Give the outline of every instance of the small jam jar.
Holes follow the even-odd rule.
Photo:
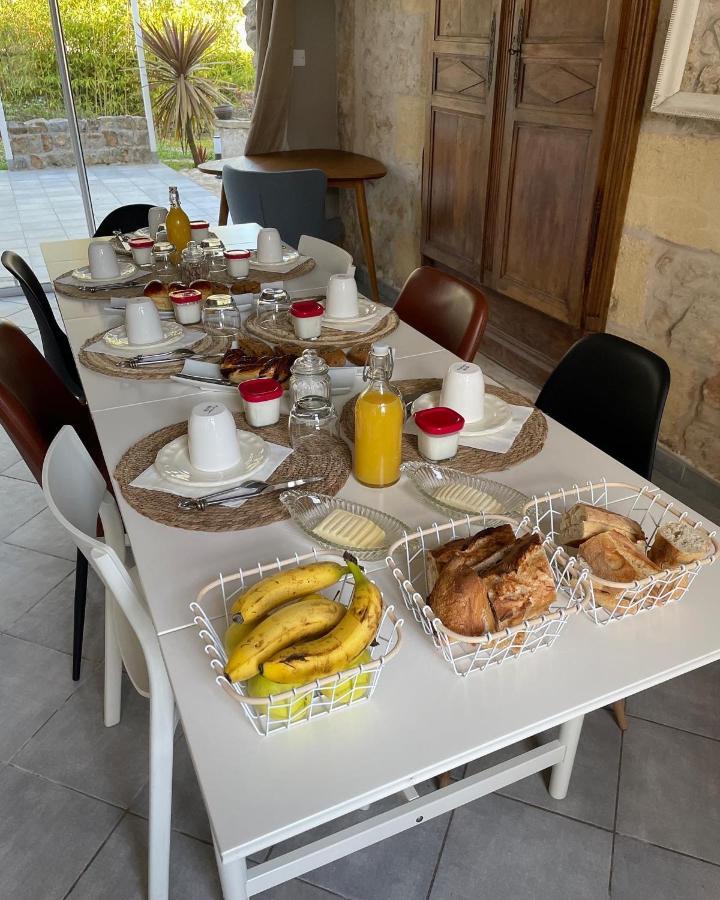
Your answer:
[[[209,222],[204,220],[190,220],[191,236],[191,240],[195,242],[199,243],[209,237]]]
[[[193,289],[169,291],[169,298],[172,302],[175,318],[178,323],[185,325],[195,324],[201,321],[201,306],[202,296],[200,291]]]
[[[295,301],[290,308],[290,313],[296,337],[300,340],[307,340],[316,338],[320,336],[324,309],[321,304],[313,300]]]
[[[129,245],[131,249],[133,260],[135,264],[141,267],[148,267],[152,265],[152,250],[155,242],[150,238],[140,237],[129,239]]]
[[[253,427],[262,427],[278,423],[280,415],[280,399],[283,393],[283,388],[277,380],[270,378],[257,378],[239,384],[239,390],[242,397],[245,417],[249,425]]]
[[[458,412],[446,407],[435,407],[417,412],[414,417],[418,432],[418,447],[420,455],[429,461],[439,461],[451,458],[457,454],[459,443],[460,433],[465,423],[464,419]]]
[[[251,255],[249,250],[239,249],[234,250],[224,250],[224,256],[228,273],[232,278],[246,278],[249,272],[249,262]]]

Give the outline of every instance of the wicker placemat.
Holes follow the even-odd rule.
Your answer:
[[[502,454],[468,447],[460,446],[457,455],[447,463],[454,468],[469,474],[478,474],[490,471],[501,471],[535,456],[542,448],[547,436],[547,424],[545,416],[536,408],[525,423],[509,450]],[[415,394],[420,391],[427,392],[438,390],[442,387],[442,381],[438,379],[416,379],[394,382],[404,396]],[[342,431],[349,440],[354,441],[354,413],[356,397],[346,403],[340,418]],[[533,406],[530,402],[520,395],[504,388],[487,385],[486,391],[513,405],[524,406]],[[403,461],[423,461],[417,449],[417,437],[413,435],[403,434]]]
[[[394,310],[389,310],[387,315],[381,319],[373,329],[364,333],[337,330],[324,327],[319,338],[313,340],[311,347],[323,349],[338,347],[347,347],[371,343],[393,332],[398,327],[399,319]],[[248,333],[274,344],[283,344],[301,349],[308,346],[308,342],[297,339],[288,313],[281,313],[275,322],[259,321],[254,311],[245,321],[244,326]]]
[[[89,351],[85,349],[101,339],[106,332],[102,331],[85,341],[78,355],[78,359],[83,366],[102,375],[140,380],[163,380],[180,373],[184,364],[182,360],[134,369],[122,366],[123,358],[95,351]],[[190,346],[194,353],[208,356],[216,354],[221,357],[231,345],[231,338],[223,336],[205,334],[202,338]]]
[[[119,462],[114,473],[123,497],[139,513],[161,524],[196,531],[217,532],[236,531],[263,526],[289,518],[289,514],[279,501],[280,493],[254,499],[237,508],[214,506],[202,511],[183,512],[176,507],[180,499],[179,495],[130,487],[131,483],[154,462],[159,450],[169,442],[187,432],[187,422],[181,422],[161,429],[147,436],[128,449]],[[310,457],[301,450],[293,451],[268,479],[272,484],[297,478],[318,475],[324,476],[324,481],[313,484],[313,489],[324,494],[335,495],[343,488],[351,471],[351,456],[347,445],[339,438],[330,438],[336,451]],[[282,416],[277,424],[260,429],[248,427],[242,414],[238,412],[235,416],[237,427],[257,434],[269,442],[289,446],[287,416]]]

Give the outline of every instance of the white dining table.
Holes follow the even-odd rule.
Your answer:
[[[167,527],[144,517],[128,505],[117,490],[118,500],[209,816],[225,900],[241,900],[501,788],[542,769],[551,768],[550,793],[557,799],[566,797],[584,714],[720,658],[720,565],[703,568],[683,601],[600,628],[583,614],[572,616],[553,647],[464,678],[456,677],[404,606],[394,578],[381,562],[369,567],[385,598],[404,619],[401,651],[385,668],[372,700],[283,733],[260,738],[235,702],[216,686],[189,605],[200,588],[221,573],[311,550],[311,542],[290,521],[232,532],[208,533]],[[78,367],[110,473],[129,446],[157,428],[187,419],[190,409],[208,394],[171,381],[132,382],[100,375]],[[528,495],[603,479],[640,485],[639,476],[551,419],[546,444],[536,457],[490,476]],[[350,477],[339,495],[396,516],[414,530],[444,519],[424,503],[404,476],[395,486],[380,491],[364,487]],[[387,340],[396,348],[395,379],[442,376],[456,357],[403,323]],[[388,811],[254,866],[246,864],[248,856],[396,793],[399,802]],[[558,738],[453,784],[418,794],[414,785],[559,724]],[[96,301],[80,301],[57,295],[74,354],[86,338],[119,321]],[[43,244],[43,252],[51,278],[84,261],[87,240]],[[239,411],[239,398],[223,393],[222,400]],[[224,616],[219,604],[206,610],[212,616]],[[712,531],[717,527],[691,512]]]

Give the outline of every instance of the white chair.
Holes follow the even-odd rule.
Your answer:
[[[332,274],[354,274],[355,270],[351,254],[336,245],[322,239],[306,235],[301,235],[297,250],[301,255],[312,257],[319,267],[328,271]]]
[[[42,475],[43,490],[50,510],[100,577],[106,588],[106,724],[116,724],[120,716],[119,688],[123,664],[137,691],[150,699],[149,838],[148,893],[151,900],[164,900],[168,897],[174,729],[176,725],[174,699],[161,654],[159,642],[140,587],[125,565],[124,529],[117,506],[103,478],[76,433],[70,426],[64,426],[52,442],[45,457]],[[104,542],[96,538],[98,516],[102,525]],[[116,720],[108,722],[108,688],[110,693],[110,717]]]

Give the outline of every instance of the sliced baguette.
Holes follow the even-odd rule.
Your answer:
[[[432,591],[440,573],[446,564],[458,554],[463,557],[466,564],[473,567],[493,556],[499,551],[513,544],[515,539],[512,527],[508,524],[484,529],[473,536],[454,540],[433,550],[427,552],[425,557],[428,583],[428,590]]]
[[[558,542],[562,544],[581,541],[606,531],[613,530],[627,535],[632,540],[636,541],[644,539],[644,534],[641,526],[633,519],[605,509],[588,504],[579,502],[564,513],[560,520],[558,527]]]
[[[670,568],[691,563],[706,558],[712,552],[713,546],[710,537],[699,529],[694,528],[685,521],[677,521],[662,525],[658,530],[648,555],[653,562],[662,568]]]
[[[481,574],[487,589],[488,596],[500,628],[510,627],[546,612],[556,598],[555,582],[545,551],[537,534],[531,534],[517,540],[494,565],[482,570]]]
[[[442,569],[427,602],[445,627],[461,635],[477,637],[497,630],[497,623],[489,601],[485,583],[465,561],[460,554],[456,554]]]
[[[633,582],[657,573],[662,570],[635,546],[632,540],[624,534],[614,531],[607,531],[592,537],[581,545],[579,549],[580,556],[587,562],[593,574],[609,581],[622,582]]]

